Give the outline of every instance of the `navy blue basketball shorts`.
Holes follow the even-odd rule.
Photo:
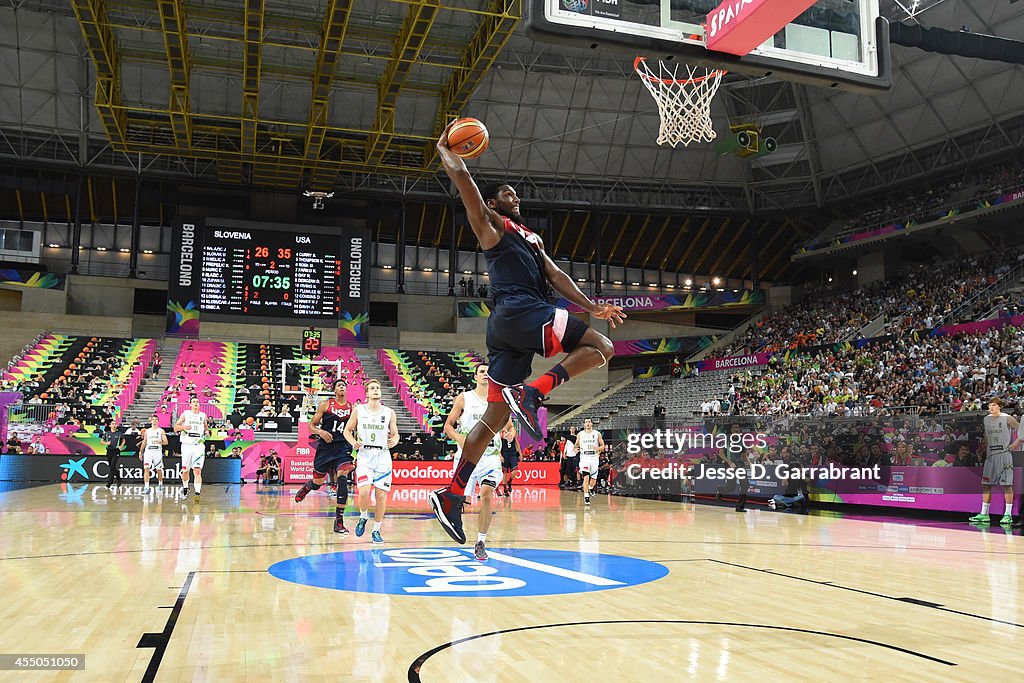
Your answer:
[[[325,474],[336,471],[344,465],[355,464],[351,445],[341,437],[335,436],[336,440],[330,443],[320,442],[317,447],[314,458],[313,468],[316,473]],[[338,443],[337,439],[341,439],[342,443]]]
[[[588,326],[566,310],[529,296],[513,295],[502,299],[488,319],[486,339],[489,356],[489,402],[502,402],[501,391],[504,387],[521,383],[530,376],[534,354],[548,357],[573,351],[579,344]]]

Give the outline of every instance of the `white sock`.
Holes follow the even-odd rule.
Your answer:
[[[982,503],[981,514],[985,515],[989,514],[990,504],[991,503]]]
[[[485,533],[479,533],[478,531],[478,542],[485,542],[487,534]]]
[[[375,521],[373,527],[372,531],[377,532],[379,532],[382,526],[382,522]]]
[[[361,511],[360,514],[360,519],[364,520],[368,520],[369,518],[369,512],[368,510],[366,511]]]
[[[196,482],[194,486],[196,494],[197,493],[198,495],[201,491],[201,487],[202,485],[200,482]]]

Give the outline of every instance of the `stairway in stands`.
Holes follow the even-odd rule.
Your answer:
[[[148,426],[148,420],[155,412],[160,400],[169,384],[172,370],[175,366],[180,347],[180,340],[174,339],[163,339],[159,341],[158,351],[162,359],[160,371],[155,377],[147,379],[142,383],[133,403],[126,412],[125,422],[129,424],[133,418],[138,418],[143,427]]]
[[[382,403],[395,410],[399,432],[403,434],[410,433],[417,433],[423,431],[416,420],[405,406],[395,387],[389,381],[387,375],[377,359],[375,350],[369,349],[355,349],[356,354],[363,368],[364,376],[368,379],[378,379],[382,385]]]

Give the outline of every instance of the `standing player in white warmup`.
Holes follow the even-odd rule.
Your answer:
[[[140,436],[143,447],[140,457],[143,463],[144,487],[143,494],[150,494],[152,490],[149,485],[151,470],[155,469],[159,484],[162,489],[163,483],[163,448],[167,446],[168,442],[165,430],[160,427],[158,417],[154,415],[150,419],[150,427],[143,430]]]
[[[983,501],[980,513],[970,518],[971,523],[989,524],[990,520],[991,486],[1002,486],[1005,501],[1004,514],[1000,522],[1003,526],[1012,526],[1013,484],[1013,458],[1009,448],[1017,429],[1021,426],[1013,416],[1000,412],[1003,405],[1001,399],[995,398],[988,403],[989,413],[984,419],[984,429],[983,446],[985,453],[982,482],[982,495]]]
[[[356,466],[356,484],[359,498],[360,518],[355,528],[356,537],[362,537],[369,515],[368,509],[371,488],[377,488],[373,527],[371,537],[374,544],[384,543],[380,532],[386,509],[388,493],[392,483],[392,461],[390,450],[400,440],[394,411],[381,403],[381,385],[378,380],[372,379],[365,383],[366,405],[357,405],[352,412],[344,431],[345,438],[357,453]]]
[[[584,430],[577,435],[576,448],[580,455],[579,470],[582,476],[585,505],[590,505],[590,493],[596,483],[600,462],[600,454],[606,449],[601,433],[593,428],[592,420],[588,417],[584,422]]]
[[[199,410],[199,399],[194,397],[189,401],[189,409],[182,412],[174,426],[174,432],[180,434],[181,448],[181,463],[182,495],[187,498],[189,491],[189,475],[190,471],[194,474],[195,484],[195,501],[200,498],[202,483],[201,471],[205,461],[205,453],[203,447],[203,440],[208,432],[208,425],[207,416]]]
[[[471,495],[478,483],[480,487],[481,504],[478,520],[479,524],[478,539],[475,545],[474,554],[477,560],[484,561],[488,559],[485,547],[486,536],[491,522],[494,492],[503,479],[501,449],[501,437],[498,433],[486,447],[476,467],[470,477],[466,490]],[[474,390],[461,393],[454,401],[444,426],[444,433],[456,442],[458,448],[453,466],[457,469],[466,437],[483,416],[487,408],[489,385],[487,376],[488,364],[481,364],[475,370],[474,377],[476,384]],[[511,426],[510,419],[503,432]]]

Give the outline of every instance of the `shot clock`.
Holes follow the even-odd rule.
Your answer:
[[[318,357],[320,355],[322,346],[322,331],[312,328],[303,330],[302,341],[302,355],[311,359]]]

